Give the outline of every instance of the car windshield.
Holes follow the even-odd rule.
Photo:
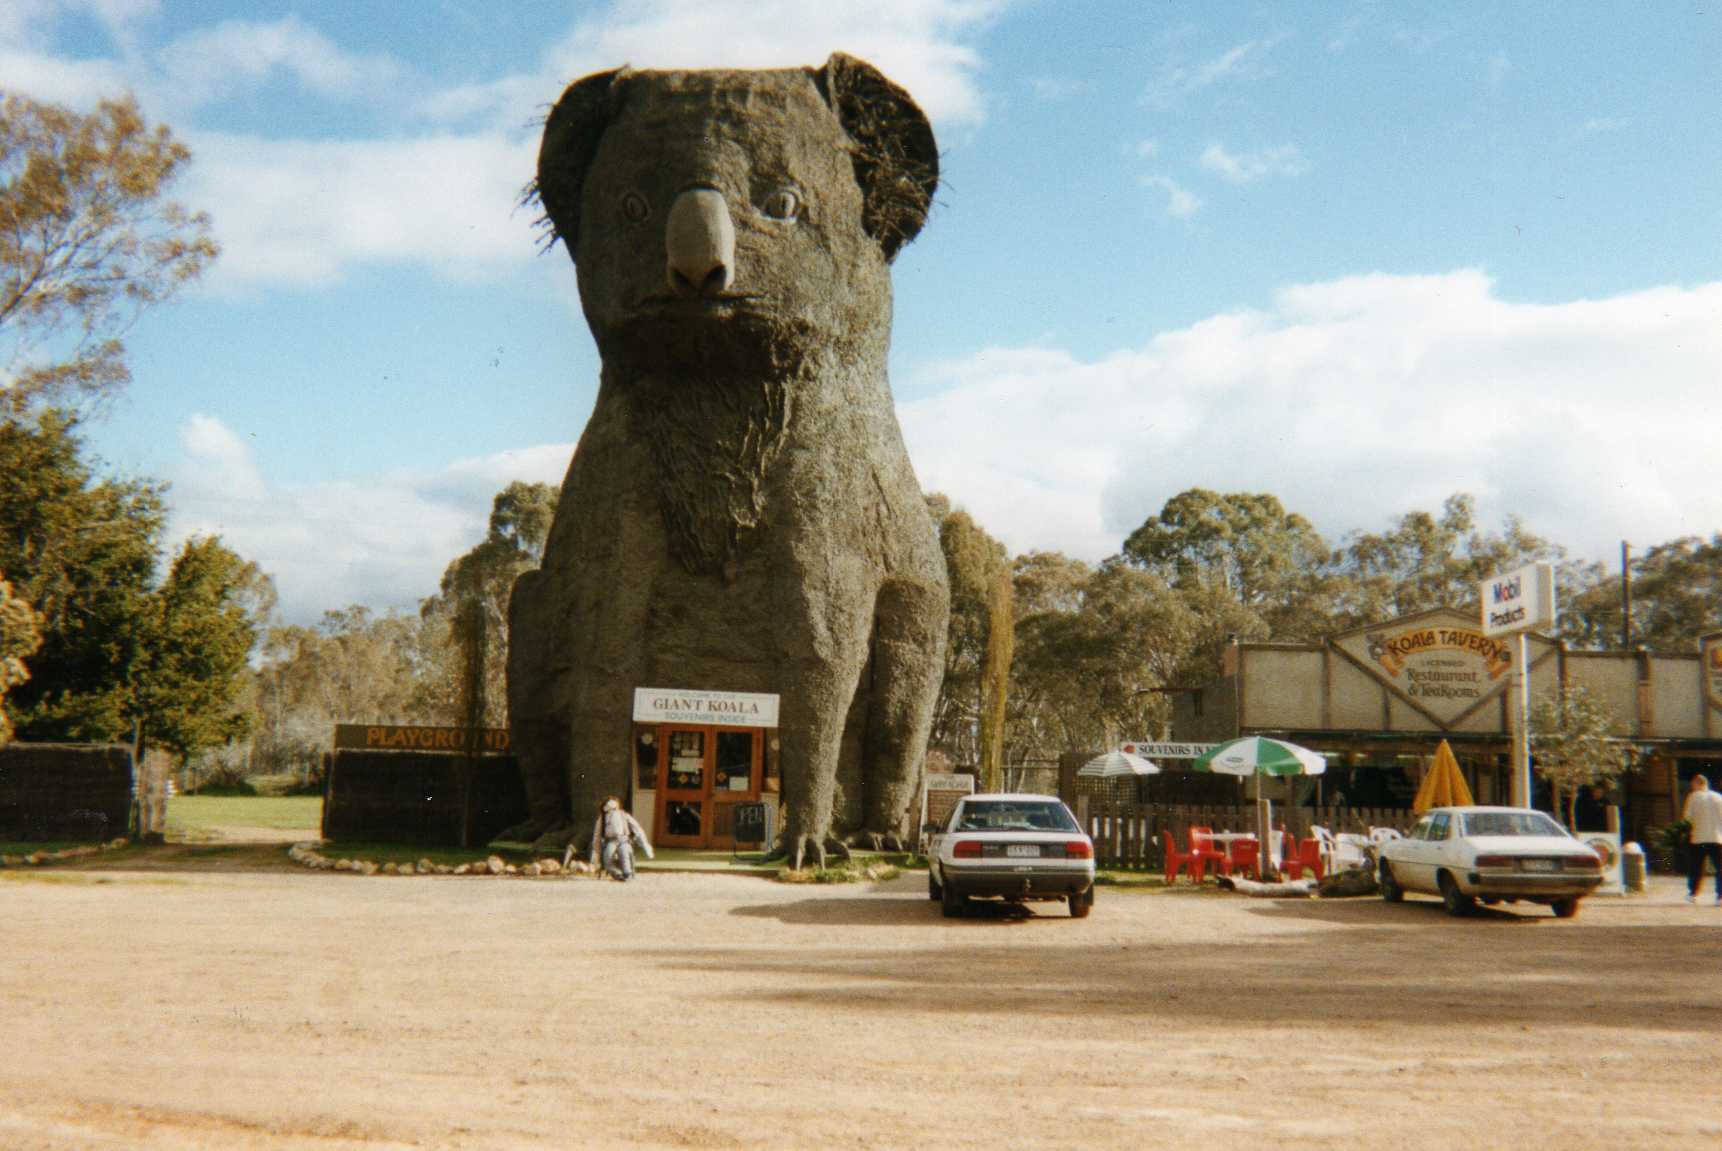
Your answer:
[[[1065,806],[1058,801],[969,801],[964,804],[956,830],[963,831],[1045,831],[1076,832],[1080,830]]]
[[[1538,812],[1478,812],[1464,815],[1465,834],[1472,836],[1562,836],[1566,834],[1563,828],[1545,814]]]

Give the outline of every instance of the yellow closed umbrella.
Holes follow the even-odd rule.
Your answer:
[[[1434,807],[1473,805],[1475,801],[1447,741],[1443,739],[1437,749],[1432,767],[1426,775],[1414,800],[1413,811],[1420,815]]]

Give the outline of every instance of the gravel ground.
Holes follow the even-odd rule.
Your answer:
[[[356,877],[285,869],[260,845],[256,867],[89,868],[0,875],[0,1149],[209,1149],[832,1148],[1202,1147],[1551,1148],[1702,1146],[1722,1141],[1722,1110],[1713,1073],[1722,1052],[1722,908],[1687,906],[1668,880],[1645,898],[1588,901],[1575,921],[1554,921],[1541,907],[1452,921],[1435,902],[1311,901],[1103,889],[1091,919],[1070,921],[1058,905],[947,922],[927,899],[922,873],[883,885],[795,886],[723,875],[644,875],[629,886],[599,881]]]

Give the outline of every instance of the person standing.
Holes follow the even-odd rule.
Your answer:
[[[629,813],[620,809],[619,800],[614,796],[607,798],[595,826],[590,852],[591,862],[595,867],[601,863],[605,871],[618,880],[626,881],[634,877],[633,850],[636,843],[649,859],[654,857],[642,825]]]
[[[1691,788],[1683,809],[1683,819],[1689,823],[1690,865],[1688,880],[1688,902],[1695,902],[1704,871],[1705,860],[1709,860],[1715,873],[1716,903],[1722,907],[1722,794],[1711,790],[1706,775],[1696,775],[1691,782]]]

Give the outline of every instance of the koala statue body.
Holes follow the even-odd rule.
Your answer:
[[[510,601],[509,718],[533,816],[520,834],[564,839],[592,825],[604,795],[626,794],[633,753],[632,699],[639,685],[778,693],[784,842],[794,865],[822,860],[834,831],[908,832],[943,667],[949,591],[939,542],[896,422],[886,371],[891,311],[889,261],[923,223],[938,176],[932,129],[909,97],[865,63],[837,54],[822,69],[604,73],[572,83],[546,120],[536,190],[551,224],[575,261],[583,308],[604,363],[597,400],[568,470],[541,568],[518,579]]]

